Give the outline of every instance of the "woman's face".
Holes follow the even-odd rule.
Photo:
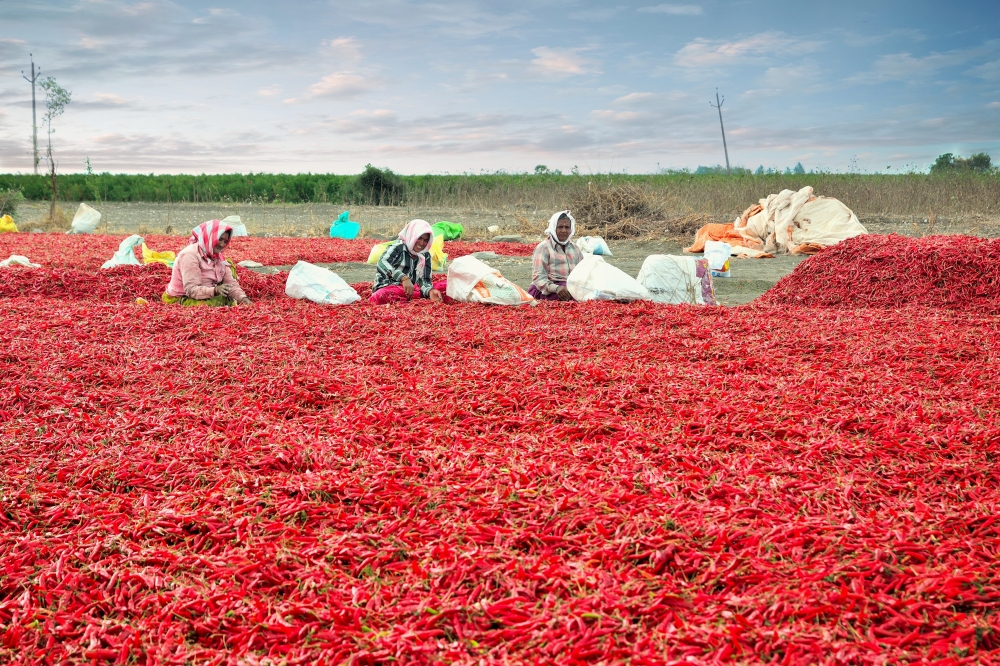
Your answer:
[[[570,220],[567,218],[562,218],[557,222],[556,229],[556,236],[559,242],[564,243],[570,237],[572,226]]]
[[[423,251],[427,246],[430,241],[430,234],[426,233],[418,238],[415,242],[413,248],[414,253],[419,253]]]
[[[213,254],[218,254],[224,251],[228,244],[231,238],[231,231],[225,231],[220,237],[213,249]]]

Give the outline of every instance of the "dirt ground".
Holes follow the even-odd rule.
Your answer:
[[[278,205],[109,203],[94,205],[103,215],[98,233],[119,234],[167,234],[186,235],[191,228],[206,220],[238,214],[251,234],[265,236],[325,236],[331,222],[344,210],[343,206],[323,204]],[[551,212],[525,209],[495,211],[464,209],[400,207],[351,207],[351,219],[361,223],[363,236],[375,241],[392,238],[409,219],[420,218],[433,222],[444,220],[460,223],[466,228],[465,240],[490,240],[494,235],[521,234],[523,242],[534,244],[542,237],[530,228],[541,229]],[[738,305],[752,301],[793,270],[803,257],[780,256],[772,259],[731,259],[731,278],[715,278],[716,295],[723,305]],[[917,236],[936,234],[964,234],[991,238],[1000,237],[1000,219],[976,216],[962,218],[929,220],[910,216],[883,216],[860,220],[871,233]],[[653,254],[679,254],[693,238],[663,238],[608,242],[614,255],[605,259],[634,277],[646,256]],[[484,260],[510,279],[526,289],[531,280],[531,257],[500,257]],[[324,264],[350,283],[373,280],[374,268],[362,263]],[[32,231],[32,220],[41,217],[47,209],[47,203],[29,202],[21,206],[19,227],[26,231]],[[288,270],[291,266],[277,266],[269,270]],[[492,224],[500,228],[495,233],[487,230]],[[65,205],[68,212],[74,210],[76,205]]]

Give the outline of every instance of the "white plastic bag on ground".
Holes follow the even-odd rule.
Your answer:
[[[651,300],[650,292],[636,280],[619,269],[604,261],[603,257],[596,255],[585,255],[583,259],[570,274],[567,281],[567,288],[576,301],[605,300],[621,300],[625,301],[644,300]]]
[[[241,218],[237,215],[225,217],[221,222],[224,224],[231,226],[233,229],[232,237],[245,237],[249,235],[244,224],[241,222]]]
[[[602,255],[609,256],[613,256],[605,240],[601,237],[584,236],[575,241],[576,245],[580,248],[583,253],[588,254]]]
[[[30,268],[38,268],[42,265],[32,263],[27,257],[20,255],[12,255],[7,259],[0,261],[0,268],[4,268],[12,266],[20,266]]]
[[[97,228],[101,220],[101,213],[96,210],[85,203],[81,203],[78,208],[71,224],[71,229],[66,233],[73,234],[93,234]]]
[[[667,255],[652,255],[646,258],[636,280],[650,292],[652,300],[659,303],[677,304],[716,305],[711,273],[707,259]]]
[[[730,258],[732,250],[732,246],[728,243],[716,241],[705,241],[704,257],[708,260],[712,273],[712,277],[731,277],[730,264]]]
[[[448,268],[447,287],[446,296],[457,301],[504,305],[520,305],[533,303],[534,299],[520,287],[506,279],[497,270],[470,255],[455,259]]]
[[[119,248],[114,254],[112,258],[102,264],[101,269],[107,269],[123,265],[144,265],[135,257],[134,248],[144,243],[144,237],[137,235],[131,235],[123,240],[120,244]]]
[[[297,299],[307,299],[315,303],[333,305],[347,305],[361,300],[360,295],[337,274],[329,270],[304,261],[298,261],[289,273],[286,283],[285,292],[287,296]]]

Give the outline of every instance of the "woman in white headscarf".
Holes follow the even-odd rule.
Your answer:
[[[569,274],[583,260],[583,252],[570,240],[575,232],[575,220],[568,210],[555,213],[550,219],[547,231],[547,238],[535,248],[533,255],[532,283],[527,292],[537,300],[549,300],[570,301],[574,300],[566,286]]]
[[[424,220],[416,219],[409,222],[398,235],[398,240],[387,247],[376,265],[376,277],[370,302],[377,304],[382,304],[407,301],[416,298],[429,298],[432,302],[439,303],[445,301],[446,280],[432,282],[431,271],[432,264],[429,250],[433,237],[433,232],[429,223]]]

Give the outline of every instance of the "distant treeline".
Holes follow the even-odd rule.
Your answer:
[[[653,175],[532,173],[528,174],[442,175],[407,176],[369,167],[360,175],[304,174],[150,175],[108,174],[68,174],[59,176],[59,198],[64,201],[190,203],[312,203],[464,207],[487,209],[506,207],[545,208],[567,205],[590,185],[601,186],[630,183],[654,189],[678,210],[732,213],[771,193],[812,185],[817,194],[840,198],[860,213],[953,213],[972,212],[1000,214],[1000,178],[995,169],[987,173],[950,170],[942,173],[920,174],[749,173],[745,171],[732,174],[677,172]],[[51,189],[46,176],[0,174],[0,193],[7,189],[20,190],[26,200],[50,200]]]

